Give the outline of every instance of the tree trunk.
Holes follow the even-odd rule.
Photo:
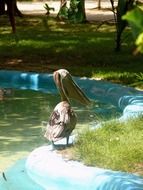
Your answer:
[[[12,29],[13,33],[17,32],[16,31],[15,17],[15,13],[16,14],[21,17],[23,16],[21,12],[19,10],[17,6],[17,4],[16,0],[0,0],[0,15],[2,15],[6,13],[5,9],[5,5],[7,5],[7,13],[9,17],[10,22]]]
[[[15,12],[14,7],[15,9],[16,0],[5,0],[5,1],[7,5],[7,11],[9,18],[12,28],[13,33],[17,32],[16,31],[15,16]]]
[[[116,51],[119,51],[121,47],[121,36],[124,30],[127,25],[127,21],[123,20],[122,21],[122,16],[126,14],[128,10],[132,9],[133,7],[134,1],[136,0],[118,0],[117,13],[117,21],[116,25],[117,29],[116,42]]]
[[[5,12],[5,4],[4,0],[0,0],[0,15],[3,15]]]
[[[100,11],[101,7],[101,0],[98,0],[98,4],[97,7]]]

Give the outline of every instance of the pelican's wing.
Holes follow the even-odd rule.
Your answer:
[[[60,113],[57,111],[53,111],[53,112],[50,118],[49,123],[48,130],[49,140],[55,141],[59,139],[60,138],[62,133],[64,130],[65,125],[63,121],[61,120]]]
[[[76,123],[76,116],[70,106],[67,102],[60,102],[55,108],[53,112],[50,117],[49,125],[48,125],[46,134],[47,138],[51,141],[56,141],[61,139],[61,138],[69,136],[72,131],[75,127]]]

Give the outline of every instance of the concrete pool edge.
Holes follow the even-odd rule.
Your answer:
[[[138,175],[127,173],[119,171],[114,171],[97,167],[93,167],[87,166],[77,161],[71,161],[63,158],[61,154],[59,154],[54,151],[52,151],[50,146],[41,146],[33,151],[29,156],[26,162],[26,166],[28,174],[37,184],[46,189],[50,188],[56,190],[71,190],[75,189],[82,190],[92,190],[90,189],[96,190],[100,189],[101,190],[109,190],[113,189],[122,190],[134,189],[143,190],[143,178]]]

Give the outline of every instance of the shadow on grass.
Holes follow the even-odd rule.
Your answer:
[[[105,79],[111,80],[116,78],[120,81],[127,84],[135,78],[134,73],[139,73],[143,68],[141,55],[135,56],[132,55],[133,45],[133,40],[128,29],[125,33],[124,32],[122,51],[118,53],[114,52],[115,40],[115,26],[111,24],[103,24],[100,28],[98,23],[72,24],[61,22],[57,22],[57,20],[53,18],[47,18],[44,16],[26,16],[22,20],[17,18],[17,33],[15,36],[10,33],[10,28],[5,25],[1,28],[1,32],[0,36],[1,40],[0,45],[0,68],[46,72],[49,71],[53,71],[62,67],[69,70],[74,75],[92,77],[94,72],[98,78],[98,73],[102,74]],[[110,73],[107,77],[105,73]],[[126,76],[122,76],[124,72]],[[5,19],[3,18],[3,24]]]

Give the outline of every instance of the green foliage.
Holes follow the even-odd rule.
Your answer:
[[[82,23],[86,21],[85,8],[84,9],[85,4],[84,6],[85,3],[84,0],[71,0],[69,6],[69,7],[68,9],[67,2],[66,0],[65,1],[61,6],[59,12],[57,16],[60,20],[64,20],[68,21],[67,20],[72,23]]]
[[[133,172],[136,170],[136,164],[142,163],[143,157],[143,153],[142,155],[143,149],[143,124],[142,126],[143,119],[141,116],[140,118],[127,121],[125,123],[117,121],[105,122],[102,127],[95,130],[88,130],[80,134],[77,140],[77,142],[75,148],[75,153],[76,151],[75,157],[80,160],[82,160],[85,164],[89,165],[102,167],[105,168],[109,168],[115,170],[120,170],[124,171]]]
[[[116,50],[118,51],[120,50],[121,42],[121,38],[122,34],[125,29],[127,25],[127,22],[126,21],[122,19],[122,16],[127,13],[128,10],[132,9],[134,4],[135,0],[118,0],[117,11],[116,13],[115,11],[114,2],[110,0],[114,14],[115,19],[116,23]]]
[[[57,17],[61,20],[68,20],[69,16],[69,10],[67,6],[67,5],[66,1],[61,7],[58,13]]]
[[[123,19],[128,21],[130,25],[131,26],[133,31],[132,31],[135,37],[136,38],[142,31],[143,33],[143,13],[142,9],[141,9],[138,7],[137,7],[132,10],[127,12],[126,15],[123,16]]]
[[[136,74],[138,80],[143,82],[143,73],[138,73],[140,74]]]
[[[47,12],[46,11],[46,15],[49,15],[51,10],[54,11],[55,11],[54,7],[48,7],[50,6],[46,3],[45,2],[44,8],[45,8]]]
[[[137,50],[142,53],[143,53],[143,32],[139,34],[137,38],[135,43],[137,46]]]
[[[74,23],[81,23],[86,21],[85,14],[84,4],[84,0],[72,0],[70,1],[69,16],[69,20]]]
[[[141,8],[137,7],[131,11],[127,12],[127,14],[123,16],[123,19],[128,21],[132,29],[132,33],[133,33],[135,39],[135,43],[137,47],[137,51],[143,53],[143,10]]]

